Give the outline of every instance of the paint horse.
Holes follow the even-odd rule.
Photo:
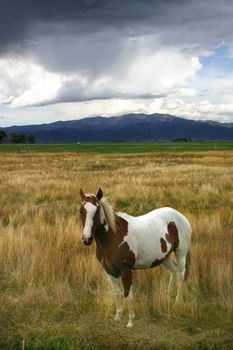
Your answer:
[[[121,276],[124,290],[124,295],[128,304],[129,316],[127,327],[132,327],[134,317],[132,287],[132,270],[151,268],[162,264],[170,270],[171,274],[168,289],[170,291],[178,274],[178,289],[176,300],[177,302],[182,296],[182,282],[186,275],[189,263],[189,253],[191,237],[191,226],[187,219],[179,212],[171,208],[166,207],[154,210],[142,216],[134,217],[127,214],[115,211],[104,195],[100,188],[96,195],[92,194],[85,194],[81,189],[80,192],[82,203],[80,209],[81,218],[83,229],[82,240],[85,245],[90,245],[94,239],[96,242],[96,256],[103,267],[112,284],[115,293],[116,301],[116,313],[115,320],[120,320],[123,311],[119,281]],[[170,257],[173,251],[176,258],[176,262]]]

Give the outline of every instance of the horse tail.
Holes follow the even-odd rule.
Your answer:
[[[187,280],[188,277],[190,272],[191,256],[191,250],[189,250],[186,255],[185,271],[185,275],[184,279]]]

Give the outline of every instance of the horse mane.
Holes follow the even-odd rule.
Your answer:
[[[116,234],[117,230],[116,224],[115,211],[111,204],[110,203],[107,197],[104,197],[99,201],[103,209],[107,223],[112,232]]]

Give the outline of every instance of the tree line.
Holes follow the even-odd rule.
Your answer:
[[[9,133],[9,135],[6,134],[4,130],[0,130],[0,144],[2,144],[8,137],[8,139],[10,143],[21,144],[29,143],[30,144],[34,144],[36,141],[35,136],[30,134],[29,135],[23,134],[18,134],[14,132]]]

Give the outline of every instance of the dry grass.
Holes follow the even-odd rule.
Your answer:
[[[1,154],[0,161],[0,344],[2,349],[20,349],[25,338],[25,349],[202,349],[233,349],[233,343],[233,202],[233,152],[209,152],[204,153],[127,155],[25,154]],[[127,312],[122,322],[116,323],[112,320],[114,312],[114,300],[112,291],[94,255],[94,247],[84,247],[80,241],[81,230],[78,212],[80,187],[89,192],[94,192],[100,186],[120,210],[136,216],[160,206],[171,206],[183,212],[193,225],[192,261],[190,276],[185,289],[185,304],[173,308],[174,294],[171,300],[165,296],[169,274],[164,268],[135,272],[135,307],[137,316],[134,329],[126,330]]]

